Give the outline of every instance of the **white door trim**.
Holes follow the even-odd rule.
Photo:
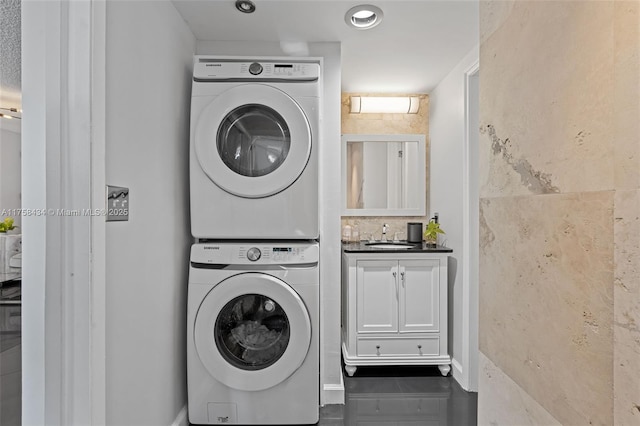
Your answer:
[[[477,263],[477,250],[478,232],[477,213],[473,215],[472,206],[477,204],[477,192],[471,190],[471,184],[477,184],[477,178],[472,171],[471,162],[479,160],[470,156],[470,143],[475,140],[471,137],[471,132],[478,132],[479,129],[470,127],[470,106],[473,101],[470,97],[470,79],[479,73],[479,61],[477,61],[464,72],[464,80],[465,111],[464,116],[465,126],[463,150],[463,203],[463,218],[462,293],[463,298],[462,303],[462,363],[463,367],[461,386],[468,391],[477,391],[478,385],[478,284]],[[470,197],[476,197],[475,203]],[[473,267],[475,261],[476,267]]]
[[[91,316],[90,344],[91,350],[91,380],[90,384],[91,426],[102,426],[106,424],[106,218],[100,215],[92,216],[91,231]],[[91,94],[91,168],[90,172],[91,186],[91,207],[103,211],[106,207],[106,25],[106,0],[92,0],[90,32],[91,36]]]
[[[22,416],[24,425],[105,424],[105,404],[104,345],[105,330],[104,311],[104,216],[89,213],[104,208],[104,75],[105,3],[98,0],[69,1],[49,0],[22,3],[23,163],[23,208],[39,213],[23,217],[23,399]]]

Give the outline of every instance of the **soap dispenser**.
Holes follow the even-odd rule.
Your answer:
[[[342,242],[344,243],[348,243],[351,241],[352,235],[352,229],[350,225],[345,225],[342,230]]]
[[[351,241],[354,242],[359,243],[360,241],[360,234],[358,225],[354,225],[352,228]]]

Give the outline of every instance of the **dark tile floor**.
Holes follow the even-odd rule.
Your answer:
[[[442,377],[436,367],[400,367],[388,368],[374,367],[364,368],[360,367],[352,378],[345,375],[345,405],[329,405],[321,408],[319,426],[384,426],[403,426],[414,425],[429,426],[452,425],[458,426],[477,425],[477,393],[465,392],[452,377]]]
[[[0,283],[0,300],[6,303],[0,303],[0,426],[19,426],[21,421],[21,306],[16,304],[5,304],[10,303],[20,296],[19,282],[11,283]]]

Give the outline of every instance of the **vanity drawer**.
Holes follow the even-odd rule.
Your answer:
[[[360,356],[393,357],[398,356],[416,357],[428,355],[439,355],[439,337],[424,337],[422,338],[363,338],[357,339],[356,347],[357,355]]]

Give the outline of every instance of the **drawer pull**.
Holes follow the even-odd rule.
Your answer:
[[[376,345],[376,349],[377,355],[380,355],[380,345]]]
[[[420,355],[423,355],[422,349],[422,345],[420,344],[417,345],[418,349]]]

